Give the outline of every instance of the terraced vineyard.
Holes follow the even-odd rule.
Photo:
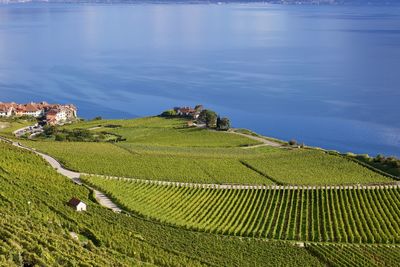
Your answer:
[[[59,143],[51,142],[24,142],[27,144],[56,157],[66,166],[71,169],[86,173],[91,173],[131,177],[141,179],[146,179],[176,181],[188,182],[193,181],[209,183],[239,183],[262,184],[272,184],[272,181],[247,167],[235,158],[219,157],[193,157],[166,155],[153,155],[133,153],[114,145],[106,143],[80,143],[76,142],[72,143],[63,142]]]
[[[132,211],[128,216],[115,214],[97,206],[88,196],[89,190],[65,180],[49,168],[36,156],[1,143],[2,156],[0,164],[0,265],[14,266],[29,263],[59,265],[75,262],[102,265],[135,265],[145,263],[166,266],[195,266],[200,265],[223,266],[394,266],[399,262],[400,226],[400,190],[390,178],[366,168],[344,157],[317,150],[264,147],[244,149],[240,146],[251,145],[251,141],[228,134],[185,128],[182,120],[167,120],[160,118],[145,118],[135,120],[97,121],[65,126],[71,128],[83,126],[92,130],[116,132],[127,138],[127,142],[115,143],[41,142],[21,141],[60,160],[64,166],[81,172],[135,178],[108,178],[99,175],[83,177],[83,180],[111,196],[127,211]],[[79,215],[64,204],[74,194],[89,204],[89,211]],[[384,184],[372,189],[362,189],[356,186],[313,187],[317,185],[341,185],[356,184]],[[206,187],[201,183],[258,185],[253,187],[223,185]],[[299,186],[277,188],[276,184],[295,184]],[[72,231],[79,235],[78,242],[68,235]],[[172,181],[167,186],[163,181]],[[191,182],[190,186],[181,182]]]
[[[46,164],[42,158],[31,153],[0,142],[0,266],[158,266],[276,266],[280,264],[288,266],[323,266],[320,262],[306,250],[284,242],[268,242],[251,239],[227,238],[205,233],[193,232],[168,226],[138,217],[115,213],[100,206],[94,202],[88,189],[77,185],[58,174]],[[65,204],[73,195],[88,204],[88,212],[78,213]],[[77,238],[72,237],[71,233],[75,233]]]
[[[244,162],[256,170],[273,178],[283,184],[323,185],[358,183],[383,183],[393,181],[393,180],[359,165],[343,157],[334,155],[329,155],[323,151],[313,150],[301,150],[276,150],[263,157],[248,159],[244,159]]]
[[[231,235],[286,240],[363,243],[400,243],[400,191],[397,187],[389,188],[365,189],[309,189],[305,188],[299,189],[206,189],[195,187],[164,186],[155,184],[98,177],[86,177],[85,181],[99,188],[113,197],[120,203],[129,209],[146,216],[168,223],[183,226],[189,229]]]
[[[104,120],[79,123],[64,126],[69,129],[86,128],[95,131],[106,131],[123,136],[127,141],[116,143],[56,142],[46,141],[20,141],[27,145],[55,157],[67,168],[85,173],[99,174],[142,179],[207,183],[252,184],[268,185],[273,184],[324,185],[328,184],[383,183],[391,183],[393,180],[356,163],[344,157],[333,155],[318,150],[265,147],[246,149],[242,147],[252,145],[255,141],[248,138],[234,134],[225,133],[187,127],[185,120],[153,117],[129,120]]]
[[[399,266],[400,254],[400,246],[386,245],[354,245],[332,244],[315,244],[307,244],[306,248],[311,252],[330,266],[357,266],[361,267],[374,266]]]
[[[107,143],[53,142],[37,142],[21,141],[29,147],[33,147],[57,158],[68,168],[86,173],[109,175],[142,179],[208,183],[262,184],[267,185],[275,183],[282,184],[318,185],[333,184],[378,183],[390,183],[394,181],[340,156],[329,155],[322,151],[308,150],[286,150],[266,147],[254,149],[228,148],[206,148],[174,147],[137,145],[129,143],[120,143],[116,145]]]

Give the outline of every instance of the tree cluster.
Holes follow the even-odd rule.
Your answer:
[[[200,113],[199,117],[196,119],[200,122],[205,123],[208,128],[215,128],[218,130],[226,131],[230,129],[231,126],[230,121],[228,118],[220,118],[217,114],[217,113],[213,111],[208,109],[203,109]]]

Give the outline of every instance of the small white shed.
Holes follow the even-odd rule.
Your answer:
[[[87,209],[87,205],[85,203],[78,199],[74,197],[75,198],[73,198],[68,202],[69,206],[73,207],[76,211],[86,211]]]

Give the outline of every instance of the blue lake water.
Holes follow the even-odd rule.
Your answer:
[[[99,115],[112,118],[153,115],[173,106],[203,104],[231,118],[234,126],[250,128],[260,133],[286,140],[293,138],[306,144],[347,152],[394,155],[400,156],[400,7],[379,7],[289,6],[258,4],[192,5],[176,4],[110,5],[26,4],[22,5],[0,5],[0,101],[14,101],[21,102],[45,100],[51,102],[71,102],[78,105],[81,116],[89,118]]]

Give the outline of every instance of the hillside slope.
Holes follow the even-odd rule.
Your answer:
[[[254,240],[244,240],[203,233],[198,233],[163,225],[146,219],[114,213],[99,206],[91,200],[90,193],[86,188],[74,184],[54,171],[38,156],[0,142],[0,215],[0,266],[32,266],[36,265],[51,266],[128,266],[147,265],[170,266],[199,266],[203,265],[214,266],[275,266],[279,264],[298,266],[302,265],[313,266],[320,265],[319,261],[304,249],[285,243]],[[83,213],[76,212],[65,204],[74,195],[88,204],[88,211]]]

